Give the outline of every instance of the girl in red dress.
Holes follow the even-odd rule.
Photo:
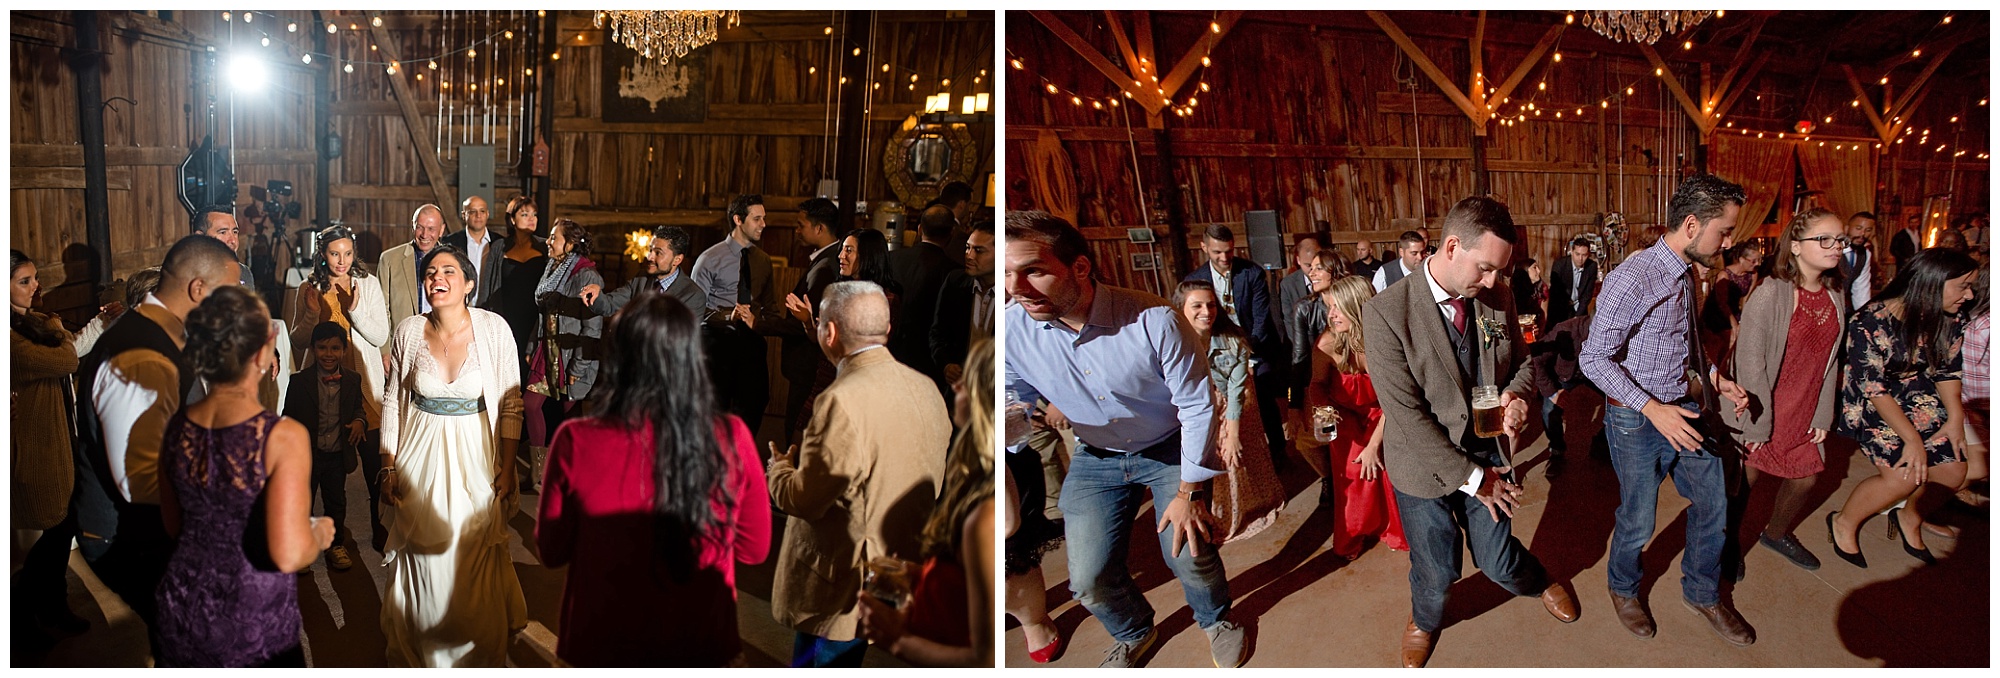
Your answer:
[[[1382,464],[1381,450],[1383,439],[1382,412],[1367,371],[1365,348],[1361,330],[1362,304],[1374,294],[1371,283],[1359,277],[1336,279],[1322,296],[1327,310],[1328,330],[1319,337],[1313,359],[1312,387],[1307,392],[1308,406],[1333,406],[1339,413],[1336,438],[1329,444],[1331,483],[1335,492],[1333,553],[1351,560],[1364,552],[1369,539],[1377,537],[1393,550],[1408,551],[1389,480]]]
[[[1844,330],[1845,298],[1835,272],[1845,244],[1843,221],[1830,211],[1815,208],[1799,214],[1786,226],[1774,277],[1757,287],[1744,303],[1738,341],[1734,353],[1738,381],[1757,403],[1733,424],[1736,439],[1749,451],[1745,466],[1746,489],[1752,489],[1766,475],[1780,479],[1771,516],[1758,533],[1759,542],[1806,570],[1818,569],[1820,562],[1792,533],[1797,517],[1806,507],[1808,495],[1824,465],[1823,442],[1833,423],[1837,381],[1834,354]]]

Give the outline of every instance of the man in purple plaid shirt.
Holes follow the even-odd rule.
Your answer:
[[[1608,396],[1605,422],[1611,458],[1620,483],[1621,500],[1609,554],[1609,587],[1617,616],[1630,632],[1643,639],[1655,635],[1655,624],[1638,596],[1643,572],[1641,553],[1654,534],[1659,486],[1667,476],[1689,502],[1682,582],[1684,604],[1704,618],[1721,638],[1741,648],[1755,642],[1754,630],[1718,595],[1722,556],[1726,540],[1727,490],[1718,429],[1703,421],[1703,413],[1714,414],[1718,404],[1703,385],[1710,382],[1741,411],[1748,405],[1743,389],[1717,373],[1700,351],[1692,308],[1695,300],[1694,262],[1720,269],[1720,253],[1732,244],[1732,234],[1746,196],[1742,187],[1710,175],[1697,175],[1681,183],[1670,202],[1669,231],[1652,247],[1635,254],[1604,278],[1593,321],[1579,357],[1581,369]]]

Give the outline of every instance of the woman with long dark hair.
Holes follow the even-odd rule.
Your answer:
[[[1361,329],[1365,302],[1375,294],[1372,284],[1359,278],[1335,280],[1325,294],[1327,330],[1314,340],[1307,404],[1314,407],[1332,406],[1338,414],[1335,438],[1326,446],[1334,499],[1333,553],[1349,560],[1359,557],[1374,538],[1395,550],[1408,551],[1392,489],[1381,457],[1385,430],[1381,408],[1367,369],[1366,349]],[[1311,439],[1311,430],[1302,434]]]
[[[508,549],[508,521],[518,512],[516,454],[522,417],[517,350],[508,327],[498,314],[469,306],[477,283],[470,257],[448,245],[439,245],[422,260],[422,289],[433,310],[405,319],[396,329],[383,399],[380,494],[396,511],[389,521],[384,568],[389,572],[380,616],[390,666],[504,666],[511,632],[527,626],[525,601]]]
[[[1740,416],[1726,409],[1734,438],[1750,452],[1745,460],[1745,491],[1736,506],[1737,519],[1759,480],[1766,475],[1781,479],[1769,519],[1759,532],[1758,541],[1805,570],[1818,569],[1820,562],[1793,534],[1798,516],[1805,508],[1818,474],[1824,470],[1824,439],[1833,426],[1838,380],[1837,350],[1842,342],[1847,296],[1839,274],[1840,257],[1848,243],[1842,218],[1828,210],[1813,208],[1795,215],[1784,230],[1774,276],[1755,287],[1743,303],[1734,358],[1736,378],[1757,404]]]
[[[1308,262],[1305,271],[1309,294],[1298,301],[1291,313],[1291,327],[1287,329],[1291,339],[1292,349],[1288,394],[1289,416],[1297,447],[1308,464],[1321,479],[1320,505],[1331,505],[1335,495],[1330,479],[1331,468],[1323,447],[1315,443],[1313,436],[1306,429],[1306,396],[1311,384],[1316,344],[1328,327],[1328,310],[1332,301],[1331,289],[1335,280],[1343,278],[1338,258],[1323,250]]]
[[[955,394],[953,416],[958,433],[948,453],[943,490],[923,532],[923,562],[908,605],[902,612],[889,607],[865,592],[857,592],[857,604],[861,606],[858,635],[912,664],[935,667],[991,667],[993,662],[990,572],[994,558],[990,543],[994,525],[993,456],[994,415],[991,397],[994,375],[993,349],[990,340],[977,339],[969,349],[962,380],[952,385]]]
[[[376,455],[381,425],[380,397],[385,376],[381,348],[390,338],[389,315],[379,277],[372,276],[356,254],[356,241],[350,229],[336,225],[318,233],[312,270],[305,282],[295,289],[292,302],[287,307],[289,333],[298,366],[285,366],[288,373],[296,367],[311,365],[311,333],[321,322],[332,322],[348,330],[348,343],[342,366],[362,377],[363,413],[367,432],[359,447],[361,456]],[[343,521],[337,521],[338,533],[336,543],[326,552],[330,564],[337,570],[346,571],[353,562]],[[379,522],[379,509],[372,500],[377,494],[371,491],[371,523]],[[374,477],[364,479],[373,488]]]
[[[509,229],[509,247],[504,254],[497,310],[513,331],[517,346],[527,346],[532,339],[540,314],[535,292],[542,275],[549,265],[540,226],[538,208],[530,195],[522,194],[508,200],[503,214]],[[525,363],[520,367],[526,375]]]
[[[1225,544],[1254,536],[1274,523],[1284,504],[1285,491],[1276,478],[1258,410],[1254,381],[1251,377],[1251,352],[1249,334],[1231,321],[1212,283],[1198,280],[1180,282],[1169,303],[1197,333],[1197,346],[1204,345],[1217,403],[1216,410],[1221,413],[1213,436],[1226,473],[1214,482],[1210,510],[1218,522],[1217,544]]]
[[[1867,567],[1857,534],[1865,519],[1902,501],[1906,508],[1889,511],[1889,531],[1900,535],[1904,551],[1927,564],[1936,562],[1924,543],[1919,504],[1929,483],[1956,489],[1966,476],[1964,408],[1961,400],[1962,334],[1957,312],[1973,297],[1972,284],[1979,267],[1970,257],[1956,250],[1934,248],[1915,255],[1879,297],[1859,310],[1848,323],[1848,360],[1835,432],[1855,439],[1879,471],[1856,486],[1839,512],[1827,515],[1828,529],[1837,555],[1858,567]]]
[[[763,563],[770,549],[770,499],[752,435],[743,422],[716,407],[712,398],[695,313],[669,295],[642,295],[611,319],[607,351],[621,358],[604,363],[592,416],[563,424],[552,439],[536,532],[540,556],[545,566],[568,568],[561,609],[558,657],[580,667],[722,666],[740,662],[733,567]]]
[[[219,288],[188,314],[186,365],[210,385],[208,396],[172,416],[166,424],[160,459],[160,511],[166,531],[179,539],[157,589],[160,666],[190,667],[305,666],[297,573],[310,565],[335,537],[332,520],[312,516],[310,434],[302,424],[265,409],[257,396],[264,377],[279,368],[266,308],[247,288]]]
[[[12,529],[45,531],[29,552],[16,593],[16,610],[23,610],[52,629],[72,634],[87,629],[87,623],[69,611],[65,580],[66,565],[76,526],[69,509],[74,482],[74,464],[71,451],[69,378],[79,369],[79,356],[73,345],[74,338],[57,317],[33,309],[40,289],[37,264],[19,250],[11,250],[10,264],[11,391],[14,395],[10,411],[13,427]]]
[[[546,456],[549,431],[566,420],[591,393],[599,371],[603,319],[579,299],[584,286],[603,286],[603,279],[588,255],[591,240],[587,231],[570,219],[556,219],[548,237],[548,263],[532,294],[541,312],[528,348],[523,395],[527,427],[525,439],[529,456],[528,486],[538,488]]]

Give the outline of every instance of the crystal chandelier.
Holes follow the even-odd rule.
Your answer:
[[[1714,14],[1714,11],[1702,10],[1634,11],[1604,10],[1578,11],[1583,24],[1606,37],[1618,42],[1630,41],[1649,45],[1664,37],[1692,27]]]
[[[611,38],[649,58],[657,58],[662,61],[684,56],[690,51],[716,41],[720,29],[741,24],[741,12],[737,10],[601,10],[596,13],[593,25],[602,28],[609,21]]]

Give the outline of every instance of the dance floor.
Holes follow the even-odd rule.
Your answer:
[[[1837,559],[1826,539],[1825,518],[1874,467],[1850,445],[1833,447],[1813,507],[1795,533],[1823,562],[1818,571],[1805,571],[1766,548],[1750,550],[1745,581],[1723,589],[1757,633],[1757,644],[1740,650],[1724,642],[1678,600],[1686,502],[1664,483],[1657,540],[1644,555],[1648,575],[1642,589],[1659,627],[1655,639],[1632,637],[1613,616],[1606,581],[1605,557],[1619,495],[1610,463],[1583,453],[1601,418],[1601,399],[1570,410],[1570,462],[1556,482],[1545,478],[1545,442],[1520,453],[1527,492],[1513,531],[1556,577],[1571,579],[1582,613],[1573,625],[1557,622],[1532,598],[1515,599],[1465,564],[1469,577],[1455,584],[1431,667],[1760,667],[1989,666],[1990,522],[1986,510],[1946,512],[1944,521],[1962,527],[1960,539],[1927,538],[1940,564],[1923,568],[1885,535],[1885,517],[1872,518],[1861,530],[1861,545],[1871,567],[1861,570]],[[1250,540],[1222,548],[1235,605],[1230,616],[1250,630],[1249,667],[1394,667],[1409,612],[1408,555],[1376,545],[1352,563],[1329,553],[1330,512],[1318,508],[1319,486],[1297,458],[1284,481],[1290,500],[1278,523]],[[1208,643],[1194,623],[1179,585],[1158,555],[1150,502],[1134,529],[1131,570],[1154,608],[1160,639],[1145,665],[1160,667],[1209,667]],[[1051,612],[1070,646],[1052,666],[1095,667],[1111,642],[1102,625],[1070,598],[1063,549],[1043,560]],[[1004,656],[1008,667],[1031,667],[1018,625],[1009,617]],[[1749,511],[1753,525],[1768,513],[1773,486],[1761,487]]]
[[[359,473],[349,475],[349,517],[346,522],[358,544],[354,567],[343,573],[330,570],[323,557],[299,577],[301,608],[306,630],[305,649],[311,666],[383,667],[385,642],[378,620],[387,573],[380,565],[382,556],[371,547],[364,486]],[[59,640],[52,646],[26,641],[14,633],[11,665],[17,667],[135,667],[147,665],[145,629],[129,608],[94,577],[76,552],[72,552],[69,577],[71,608],[93,624],[87,633]],[[560,665],[554,654],[565,570],[542,567],[535,555],[532,541],[537,494],[521,496],[520,511],[510,520],[514,534],[509,546],[525,594],[530,622],[526,632],[517,635],[509,649],[509,666],[540,667]],[[777,544],[784,528],[784,516],[774,515],[772,556],[761,566],[738,566],[738,622],[749,667],[783,667],[789,662],[794,633],[771,620],[769,599],[774,576]],[[900,667],[906,664],[882,651],[868,652],[865,667]],[[779,433],[783,423],[767,418],[762,432]]]

